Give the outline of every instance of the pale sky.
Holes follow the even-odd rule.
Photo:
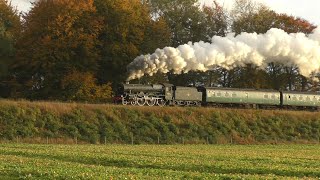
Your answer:
[[[17,6],[18,10],[23,11],[28,11],[30,9],[31,5],[30,1],[28,0],[11,0],[11,1],[13,5],[13,6]]]
[[[286,14],[295,16],[303,18],[307,20],[316,25],[320,25],[320,0],[303,0],[305,1],[297,0],[256,0],[254,1],[260,2],[266,5],[272,9],[279,13],[286,13]],[[23,11],[27,11],[29,10],[31,5],[30,2],[32,0],[12,0],[12,4],[18,7],[18,9]],[[224,5],[227,9],[231,9],[233,0],[216,0],[219,2]],[[199,0],[209,5],[212,3],[212,0]]]
[[[316,25],[320,25],[320,0],[303,0],[305,1],[299,0],[256,0],[254,1],[262,3],[266,5],[271,9],[277,12],[278,13],[285,13],[289,15],[293,15],[294,16],[303,18]],[[234,0],[217,0],[217,2],[224,5],[227,9],[231,9]],[[207,4],[212,4],[212,0],[200,0],[203,2]]]

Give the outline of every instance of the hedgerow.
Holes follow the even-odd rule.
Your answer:
[[[69,103],[47,102],[11,101],[0,101],[0,139],[7,140],[41,138],[46,139],[51,138],[76,140],[77,142],[92,143],[109,143],[160,144],[195,143],[226,144],[230,143],[239,144],[282,143],[318,143],[320,135],[320,112],[292,111],[268,110],[236,109],[198,108],[158,107],[141,107],[110,105],[79,104]]]

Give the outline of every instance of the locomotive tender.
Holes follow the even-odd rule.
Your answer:
[[[124,106],[129,104],[142,106],[146,105],[151,106],[163,106],[167,105],[188,106],[197,106],[204,105],[202,106],[235,107],[268,108],[270,107],[287,108],[314,109],[318,110],[320,107],[320,93],[286,91],[264,90],[246,89],[228,88],[206,87],[187,87],[175,86],[171,84],[154,84],[150,85],[134,84],[122,84],[119,86],[118,93],[119,100]]]

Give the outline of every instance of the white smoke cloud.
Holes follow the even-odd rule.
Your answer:
[[[172,71],[177,74],[194,70],[206,71],[211,69],[216,66],[220,66],[227,69],[231,69],[237,66],[243,66],[249,63],[258,66],[262,68],[267,66],[269,62],[279,63],[288,66],[296,65],[299,69],[301,74],[307,77],[315,72],[319,72],[320,68],[320,26],[311,34],[307,36],[302,33],[295,33],[289,34],[279,29],[270,29],[266,34],[248,33],[242,33],[236,37],[232,33],[224,37],[214,36],[211,43],[200,42],[184,44],[176,48],[170,47],[166,47],[163,49],[158,49],[152,54],[138,56],[127,67],[129,74],[128,80],[140,78],[146,74],[151,76],[158,72],[165,73]]]

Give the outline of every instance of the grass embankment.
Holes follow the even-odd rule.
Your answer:
[[[232,143],[237,144],[266,143],[319,143],[320,131],[320,112],[265,110],[200,108],[156,107],[140,107],[109,105],[98,105],[67,103],[43,102],[13,101],[6,101],[2,100],[0,103],[0,138],[2,141],[13,140],[49,143],[60,142],[57,140],[64,140],[69,139],[69,142],[74,143],[76,138],[78,142],[103,143],[132,143],[132,139],[134,144],[147,143],[160,143],[164,144],[187,143],[199,143],[222,144]]]
[[[0,179],[115,179],[228,179],[318,179],[320,176],[320,150],[319,145],[251,145],[246,146],[234,145],[141,145],[137,146],[127,145],[41,145],[16,144],[0,144]]]

